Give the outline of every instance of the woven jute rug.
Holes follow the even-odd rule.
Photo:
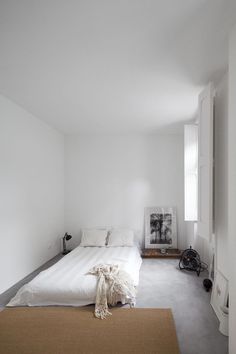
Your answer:
[[[94,353],[98,354],[127,353],[142,354],[146,353],[167,354],[179,354],[177,338],[172,313],[170,309],[138,308],[133,309],[125,308],[112,308],[112,315],[104,320],[96,319],[93,315],[93,307],[76,308],[64,307],[45,307],[27,308],[10,308],[0,312],[0,354],[7,354],[90,354]]]

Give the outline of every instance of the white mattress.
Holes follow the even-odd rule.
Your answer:
[[[7,306],[43,306],[54,305],[81,306],[95,303],[97,279],[95,275],[85,274],[94,266],[102,263],[115,264],[119,264],[121,268],[128,272],[133,279],[137,287],[139,280],[139,272],[142,261],[137,247],[81,247],[79,246],[70,253],[62,258],[61,260],[47,270],[43,271],[30,282],[21,288]]]

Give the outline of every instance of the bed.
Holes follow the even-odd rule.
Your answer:
[[[73,306],[83,306],[95,303],[97,282],[97,277],[88,273],[91,268],[98,264],[104,263],[113,264],[117,264],[132,277],[135,287],[139,282],[139,272],[142,262],[139,250],[137,246],[127,247],[85,247],[79,246],[48,269],[42,272],[31,281],[20,289],[7,305],[8,306],[48,306],[52,305]]]

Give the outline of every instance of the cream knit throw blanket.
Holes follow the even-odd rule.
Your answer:
[[[119,265],[107,264],[100,264],[90,269],[89,274],[92,274],[98,276],[97,291],[96,297],[95,312],[95,317],[102,319],[111,314],[108,309],[108,305],[114,305],[122,299],[125,303],[129,303],[132,307],[135,301],[136,291],[133,281],[129,274],[123,270],[119,269]]]

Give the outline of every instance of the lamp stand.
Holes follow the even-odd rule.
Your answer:
[[[72,238],[72,236],[67,234],[66,232],[63,238],[63,250],[62,254],[64,255],[68,254],[71,250],[67,250],[66,247],[66,241]]]

